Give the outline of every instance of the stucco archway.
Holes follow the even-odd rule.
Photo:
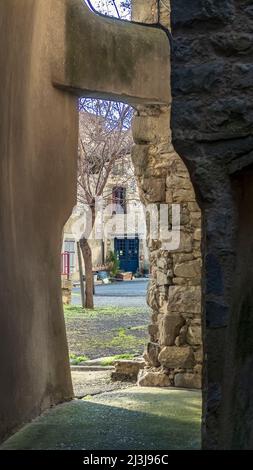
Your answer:
[[[1,326],[2,338],[0,349],[2,360],[0,365],[1,387],[0,397],[1,407],[1,439],[52,405],[71,399],[73,394],[71,382],[65,329],[61,301],[60,276],[60,253],[62,229],[75,203],[75,189],[76,159],[78,136],[77,96],[99,96],[152,104],[169,101],[169,43],[166,33],[158,28],[152,28],[96,17],[78,0],[11,0],[0,4],[1,23],[0,36],[2,46],[0,55],[1,71],[0,108],[3,114],[0,129],[1,179],[0,184],[1,206],[0,229],[2,245],[1,280]],[[123,63],[119,51],[123,48],[128,59],[126,75],[125,57]],[[143,89],[143,70],[146,76],[146,85]],[[94,91],[94,76],[99,78]],[[106,52],[113,49],[112,60]],[[102,59],[103,73],[100,68]]]

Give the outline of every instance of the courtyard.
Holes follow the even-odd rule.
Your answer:
[[[83,309],[80,305],[81,301],[79,288],[74,288],[72,294],[72,305],[64,307],[66,325],[70,355],[73,361],[78,358],[93,359],[123,355],[128,355],[128,358],[142,355],[147,342],[151,311],[147,305],[146,300],[147,280],[142,281],[120,282],[109,285],[97,285],[95,288],[95,310]]]
[[[34,0],[0,0],[0,82],[0,153],[1,157],[0,188],[1,289],[0,342],[0,442],[3,449],[81,449],[156,449],[253,450],[253,345],[252,341],[253,217],[253,147],[252,76],[253,7],[250,0]],[[110,372],[126,359],[136,368],[145,348],[137,383],[111,383]],[[146,284],[98,286],[93,297],[94,276],[102,272],[108,272],[108,281],[151,275],[147,297],[151,313],[145,303]],[[73,220],[64,243],[63,232],[67,221],[79,208],[84,224]],[[82,306],[78,287],[73,289],[72,303],[62,309],[62,300],[68,304],[73,282],[79,281],[82,293]],[[140,201],[145,216],[142,223],[137,223],[134,211]],[[81,119],[85,133],[79,132]]]

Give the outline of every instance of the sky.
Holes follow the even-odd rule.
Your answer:
[[[112,16],[116,16],[117,18],[117,13],[110,0],[91,0],[91,2],[96,9],[102,13]],[[120,15],[122,15],[122,18],[126,18],[126,13],[122,7],[121,6],[121,2],[120,0],[116,0],[115,2],[119,11]]]

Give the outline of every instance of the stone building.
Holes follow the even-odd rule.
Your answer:
[[[125,216],[135,213],[139,218],[139,223],[135,225],[129,217],[130,222],[126,224],[125,229],[121,229],[116,232],[114,231],[105,235],[100,239],[90,239],[89,242],[92,252],[93,272],[106,269],[106,259],[110,252],[115,252],[119,260],[119,267],[121,271],[131,272],[140,275],[149,274],[150,265],[149,260],[149,251],[146,241],[145,218],[143,209],[136,186],[135,178],[133,174],[132,184],[128,181],[127,186],[124,178],[117,177],[114,181],[113,175],[108,181],[105,190],[109,206],[105,212],[106,223],[113,227],[114,215],[117,210],[118,203],[114,205],[113,198],[116,190],[124,190],[124,204],[126,204],[126,211]],[[84,214],[81,203],[73,211],[71,216],[64,227],[63,238],[62,253],[69,253],[70,258],[70,272],[72,281],[79,281],[79,269],[77,249],[77,243],[78,239],[76,231],[76,226],[82,226]],[[130,154],[127,158],[129,163],[131,163]],[[83,271],[85,274],[85,267],[83,263]],[[109,193],[111,201],[108,201]]]
[[[124,154],[115,161],[103,191],[102,199],[103,215],[103,229],[102,234],[96,235],[95,231],[92,232],[89,242],[92,252],[92,259],[94,272],[105,269],[107,256],[111,252],[115,252],[118,258],[120,270],[142,275],[149,274],[149,255],[146,237],[144,207],[140,199],[133,164],[129,153]],[[81,238],[83,229],[87,221],[84,204],[80,201],[77,206],[73,209],[73,213],[65,225],[63,233],[63,240],[62,253],[69,253],[70,267],[70,272],[72,281],[79,281],[79,266],[77,250],[77,242]],[[79,123],[79,133],[80,139],[85,139],[86,135],[85,128],[88,119],[89,125],[96,127],[98,117],[90,114],[81,113]],[[88,134],[92,137],[92,127]],[[121,222],[120,218],[125,218],[124,222]],[[85,267],[83,262],[83,270],[85,274]],[[93,178],[91,178],[90,184],[93,182]],[[119,224],[116,226],[116,218]],[[98,211],[98,220],[100,215]],[[86,145],[90,145],[89,141]]]

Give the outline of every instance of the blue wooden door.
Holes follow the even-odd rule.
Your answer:
[[[138,269],[139,265],[139,238],[115,238],[115,251],[119,260],[120,264],[120,270],[127,272],[135,273]]]

